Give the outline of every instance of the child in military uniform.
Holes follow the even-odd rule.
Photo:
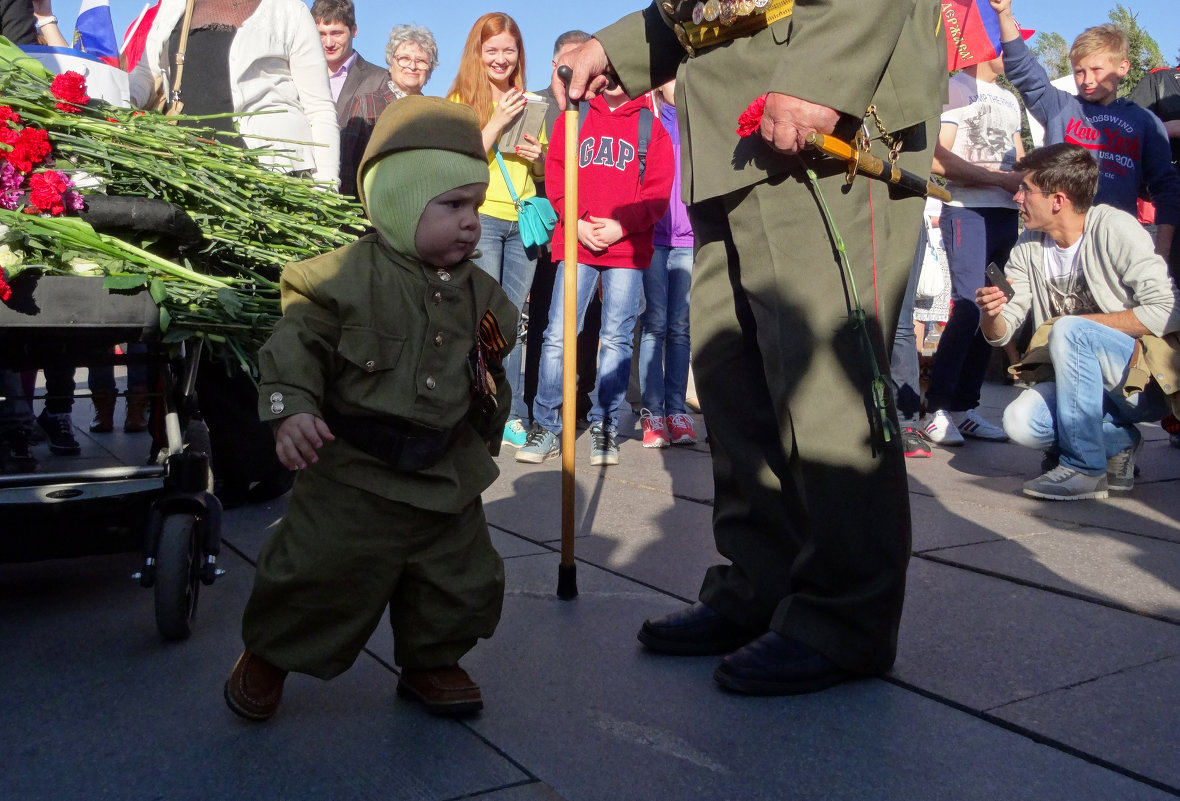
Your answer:
[[[511,399],[500,360],[513,347],[518,313],[498,284],[469,259],[481,235],[478,215],[489,177],[476,115],[469,108],[437,98],[407,97],[390,106],[379,119],[358,170],[358,192],[376,232],[336,251],[286,267],[281,278],[283,316],[260,355],[260,415],[276,426],[276,450],[284,465],[299,472],[285,517],[260,554],[253,591],[243,618],[244,650],[227,682],[224,695],[233,712],[264,721],[276,712],[288,670],[330,679],[350,667],[389,606],[399,675],[398,695],[419,701],[436,714],[466,714],[483,708],[480,690],[457,662],[481,638],[491,637],[500,617],[504,586],[502,561],[491,543],[479,495],[499,474],[494,462]]]

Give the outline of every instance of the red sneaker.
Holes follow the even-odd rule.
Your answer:
[[[677,445],[688,444],[695,444],[697,439],[692,418],[686,414],[681,413],[670,415],[667,419],[668,431],[672,443]]]
[[[670,443],[664,417],[654,416],[647,409],[643,409],[640,413],[642,433],[642,444],[644,448],[667,448]]]

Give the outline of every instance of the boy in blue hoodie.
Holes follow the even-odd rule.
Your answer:
[[[1085,146],[1099,163],[1100,173],[1095,204],[1107,204],[1135,215],[1137,198],[1143,188],[1156,206],[1156,252],[1166,258],[1171,247],[1175,225],[1180,221],[1180,179],[1171,163],[1171,152],[1167,134],[1159,119],[1134,103],[1117,97],[1119,84],[1129,71],[1128,41],[1123,31],[1110,24],[1089,28],[1077,37],[1069,50],[1078,92],[1076,96],[1052,86],[1048,76],[1025,44],[1012,14],[1012,0],[989,0],[999,17],[1006,75],[1022,95],[1029,113],[1046,128],[1045,144],[1070,143]]]

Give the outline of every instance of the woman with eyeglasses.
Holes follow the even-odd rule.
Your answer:
[[[425,28],[410,24],[398,26],[392,29],[386,49],[386,57],[391,78],[391,88],[395,99],[409,95],[421,95],[425,84],[438,64],[438,49],[432,33]]]
[[[504,169],[498,163],[495,145],[501,134],[525,108],[525,58],[522,37],[516,22],[508,14],[493,12],[480,17],[469,32],[460,61],[459,71],[447,94],[448,99],[471,106],[479,116],[490,172],[486,200],[480,209],[481,235],[476,263],[497,280],[518,309],[523,307],[533,280],[538,253],[534,250],[526,251],[520,236],[517,211],[507,184],[510,179],[518,199],[525,200],[536,195],[534,178],[543,179],[544,164],[543,151],[544,140],[525,134],[524,139],[513,151],[501,153]],[[503,441],[515,447],[524,445],[530,416],[524,400],[521,372],[523,335],[504,362],[507,377],[513,388],[512,408],[503,433]]]

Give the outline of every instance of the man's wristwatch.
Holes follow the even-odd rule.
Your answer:
[[[43,17],[37,17],[35,21],[35,28],[40,29],[49,25],[58,25],[58,18],[54,15],[50,15]]]

